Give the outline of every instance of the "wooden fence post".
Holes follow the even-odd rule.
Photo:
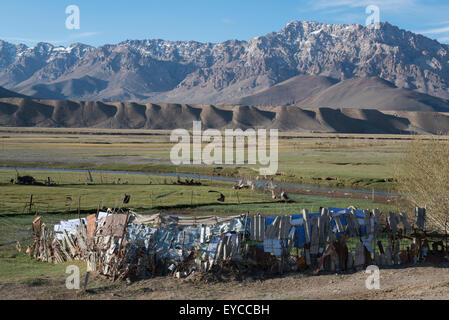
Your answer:
[[[79,199],[78,204],[78,219],[80,219],[80,206],[81,196],[79,196],[79,197],[78,201]]]
[[[304,250],[306,259],[306,263],[309,267],[311,265],[310,248],[311,235],[310,232],[310,223],[307,209],[303,209],[303,213],[302,211],[303,217],[305,233],[305,236],[306,240],[304,246]]]
[[[33,196],[31,193],[30,198],[29,209],[29,213],[30,215],[32,211],[33,201]]]

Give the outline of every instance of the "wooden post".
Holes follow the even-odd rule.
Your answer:
[[[333,220],[334,220],[336,224],[337,232],[344,232],[345,230],[340,219],[340,217],[334,217]]]
[[[390,245],[386,248],[385,253],[385,263],[387,266],[391,266],[393,264],[392,257],[392,252],[391,245]]]
[[[376,234],[377,232],[381,232],[383,228],[381,220],[381,213],[379,209],[377,208],[373,210],[374,222],[375,230]]]
[[[156,268],[157,261],[156,252],[156,245],[154,242],[152,257],[152,277],[155,277],[157,269]]]
[[[394,242],[393,245],[393,249],[392,256],[393,264],[398,265],[396,264],[401,264],[401,261],[399,256],[400,246],[400,241],[398,237]]]
[[[321,213],[321,215],[319,221],[319,231],[320,235],[319,236],[319,247],[320,253],[323,253],[326,248],[328,238],[330,229],[330,225],[329,214],[328,210],[326,208],[322,208]]]
[[[425,222],[426,210],[425,208],[421,208],[415,207],[415,214],[416,220],[415,224],[418,229],[423,230],[425,229]]]
[[[78,207],[78,219],[80,219],[80,206],[81,196],[79,196]]]
[[[245,216],[244,232],[243,235],[243,242],[247,241],[246,240],[247,223],[248,220],[249,210]],[[254,219],[253,217],[253,225],[254,223],[255,217]]]
[[[313,216],[312,221],[313,226],[312,227],[311,240],[311,244],[310,251],[311,255],[317,255],[319,251],[319,242],[320,238],[319,221],[320,217],[318,216]]]
[[[96,218],[97,220],[100,210],[100,202],[97,207]]]
[[[29,208],[29,214],[31,214],[33,202],[33,196],[31,193],[30,197]]]
[[[84,291],[86,291],[88,280],[90,272],[88,271],[87,271],[85,276],[84,285]]]
[[[296,253],[298,259],[299,257],[299,246],[298,231],[297,233],[295,229],[296,243]]]
[[[311,241],[310,230],[310,226],[308,214],[308,210],[307,209],[303,209],[302,215],[303,213],[303,219],[304,223],[305,233],[306,243],[310,242]]]
[[[351,211],[347,220],[351,236],[357,237],[361,236],[361,228],[358,222],[358,221],[355,209],[351,209]]]
[[[365,248],[362,242],[357,242],[355,252],[355,258],[354,265],[357,271],[360,271],[363,267],[365,263],[365,252],[364,248]]]
[[[279,266],[279,272],[282,276],[283,273],[284,261],[284,250],[285,250],[284,246],[284,242],[285,241],[281,240],[281,260]]]
[[[307,209],[303,209],[303,213],[302,211],[304,224],[306,242],[304,245],[304,250],[306,259],[306,263],[309,267],[311,265],[310,248],[311,235],[310,234],[310,224],[309,220],[308,213]]]
[[[392,212],[390,212],[388,221],[390,226],[390,231],[394,234],[396,234],[398,230],[397,229],[397,220],[396,215]]]
[[[400,212],[402,213],[399,213],[400,218],[404,228],[404,232],[405,234],[411,232],[411,227],[409,223],[405,214],[405,213]]]
[[[185,237],[185,232],[183,229],[183,235],[182,248],[182,252],[181,250],[182,254],[182,259],[184,259],[184,251]]]

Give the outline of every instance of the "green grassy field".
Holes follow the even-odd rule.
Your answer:
[[[108,174],[92,173],[92,182],[88,173],[32,171],[22,170],[22,174],[32,175],[39,181],[45,181],[49,177],[56,185],[52,186],[17,185],[9,183],[10,178],[15,178],[16,172],[12,170],[1,170],[0,175],[0,214],[13,215],[35,213],[44,214],[77,213],[79,207],[82,213],[95,210],[99,207],[119,208],[124,206],[122,202],[125,194],[131,195],[131,200],[125,207],[140,212],[153,212],[162,210],[171,211],[184,211],[197,213],[213,213],[246,212],[268,214],[281,214],[298,212],[303,209],[316,210],[321,206],[345,206],[354,205],[364,207],[378,206],[388,208],[392,206],[375,204],[366,199],[342,199],[319,196],[304,195],[296,194],[291,196],[295,203],[286,203],[272,200],[269,192],[264,193],[249,189],[233,190],[232,183],[213,180],[201,180],[202,186],[175,185],[176,177],[147,176],[128,174]],[[208,191],[217,191],[225,195],[224,203],[216,201],[220,194]],[[30,211],[30,200],[32,202]]]
[[[67,264],[56,266],[51,264],[36,262],[15,250],[16,241],[20,241],[23,251],[32,242],[31,224],[36,214],[42,216],[45,223],[51,227],[59,221],[78,217],[78,200],[80,199],[81,216],[96,212],[98,205],[113,208],[122,206],[121,202],[125,194],[131,194],[131,200],[127,207],[139,213],[166,212],[193,215],[222,215],[243,213],[269,215],[296,214],[307,208],[310,212],[317,212],[321,206],[347,207],[353,205],[359,208],[379,208],[385,211],[397,209],[393,206],[375,203],[364,199],[343,199],[308,195],[290,194],[295,203],[286,203],[272,200],[270,194],[258,192],[247,189],[236,191],[231,189],[232,183],[206,180],[202,180],[203,186],[184,186],[171,184],[177,179],[152,176],[124,175],[103,175],[103,184],[86,184],[89,179],[86,174],[64,172],[60,173],[35,171],[24,172],[32,175],[38,180],[44,180],[49,176],[59,184],[55,186],[24,186],[5,183],[0,184],[0,282],[13,279],[32,285],[36,281],[46,281],[55,273],[62,274]],[[0,181],[6,181],[15,175],[15,171],[0,171]],[[224,203],[216,201],[218,194],[207,192],[213,189],[224,194],[226,198]],[[31,213],[29,209],[29,199],[33,194],[33,203]],[[129,184],[111,184],[119,179]],[[94,182],[102,179],[98,175],[93,174]],[[69,195],[72,199],[70,206],[66,200]],[[158,199],[155,197],[167,195]],[[78,181],[77,185],[72,181]]]
[[[32,243],[31,224],[35,216],[27,214],[0,214],[0,282],[18,281],[33,285],[33,281],[48,280],[55,274],[62,275],[68,263],[57,265],[35,261],[24,254],[26,247]],[[276,215],[300,213],[303,208],[307,208],[312,212],[316,212],[320,206],[327,206],[346,207],[350,205],[355,205],[361,208],[367,208],[380,207],[366,200],[337,199],[314,196],[291,195],[298,202],[289,204],[273,202],[261,195],[261,199],[254,195],[255,203],[251,201],[250,196],[241,196],[246,202],[241,204],[235,203],[227,204],[209,203],[203,206],[176,210],[170,209],[169,211],[192,215],[233,214],[247,212],[251,214],[260,213],[264,215]],[[43,220],[50,227],[62,220],[77,218],[77,213],[64,214],[50,213],[39,213]],[[15,247],[17,240],[21,244],[22,252],[17,252]],[[381,205],[382,210],[394,209],[394,206]],[[151,212],[155,210],[149,209],[137,212],[141,213]],[[189,202],[185,198],[178,203]],[[91,213],[96,211],[93,207]],[[86,216],[86,212],[80,216]]]
[[[74,264],[80,267],[80,272],[85,272],[86,268],[85,263],[81,261],[73,261],[61,264],[53,264],[36,261],[25,254],[27,246],[32,244],[32,240],[31,223],[36,216],[30,215],[19,215],[17,216],[0,214],[0,283],[14,282],[29,287],[33,287],[45,285],[48,282],[55,276],[59,277],[64,275],[67,266]],[[62,220],[73,218],[74,216],[70,214],[44,214],[43,219],[47,225],[51,226]],[[18,252],[15,245],[18,240],[22,250]]]
[[[43,183],[49,176],[56,186],[24,186],[11,184],[9,180],[16,177],[16,170],[0,170],[0,283],[9,281],[20,282],[27,286],[38,286],[44,284],[55,274],[64,274],[66,264],[55,265],[33,261],[22,253],[31,242],[31,223],[37,213],[50,227],[61,220],[78,217],[78,205],[83,216],[96,211],[98,207],[120,208],[125,194],[131,195],[131,202],[125,206],[139,213],[165,212],[194,215],[222,215],[242,213],[272,215],[295,214],[306,208],[311,212],[317,212],[320,207],[343,207],[354,206],[365,209],[379,208],[384,211],[399,211],[395,204],[379,204],[367,199],[341,198],[302,194],[289,194],[295,203],[286,203],[272,200],[270,194],[258,192],[247,189],[236,191],[232,189],[232,183],[213,180],[201,180],[202,186],[173,185],[177,178],[153,176],[92,173],[92,181],[87,173],[29,171],[21,170],[20,175],[31,175]],[[167,133],[159,132],[155,135],[140,135],[135,132],[113,135],[107,131],[100,134],[59,133],[55,130],[41,133],[26,132],[21,133],[5,130],[0,133],[0,166],[13,166],[55,168],[73,168],[188,173],[250,178],[257,176],[256,168],[248,166],[173,166],[169,161],[170,144]],[[390,138],[386,140],[371,136],[336,137],[328,136],[299,137],[292,135],[281,137],[279,151],[279,171],[274,180],[318,185],[385,190],[394,189],[393,174],[395,164],[403,156],[408,140]],[[213,190],[223,193],[226,198],[224,203],[217,202],[218,194],[207,192]],[[19,253],[15,248],[16,241],[20,242],[23,250]],[[31,196],[33,197],[31,210],[29,205]]]
[[[169,140],[169,132],[160,132],[156,135],[136,134],[134,130],[127,134],[111,134],[107,132],[80,131],[84,134],[58,132],[42,129],[42,133],[28,132],[15,133],[12,131],[0,132],[0,166],[16,166],[58,168],[72,168],[143,171],[148,172],[173,172],[255,178],[258,174],[257,167],[245,165],[241,166],[173,166],[169,160],[170,149],[174,145]],[[403,156],[409,140],[401,136],[351,135],[313,135],[299,136],[295,134],[281,134],[279,142],[279,169],[274,181],[280,181],[329,186],[384,190],[391,190],[395,188],[393,179],[395,165]]]

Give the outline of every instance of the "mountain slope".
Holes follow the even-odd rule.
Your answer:
[[[88,76],[84,76],[83,78],[77,79],[71,79],[48,84],[40,84],[34,85],[27,90],[30,96],[47,99],[58,99],[62,100],[70,98],[71,99],[82,99],[90,100],[89,97],[94,96],[99,92],[107,88],[108,81],[101,80]]]
[[[321,91],[330,87],[339,81],[326,77],[310,75],[298,75],[253,95],[241,98],[234,102],[237,105],[262,106],[283,106],[297,104],[309,97]]]
[[[449,101],[414,91],[395,87],[392,83],[375,77],[369,77],[367,78],[355,78],[342,81],[298,103],[299,106],[308,108],[315,107],[347,108],[360,109],[395,110],[420,111],[436,111],[449,112]]]
[[[379,77],[392,83],[400,88],[406,88],[445,99],[449,99],[449,46],[441,44],[436,41],[398,28],[383,22],[379,29],[357,25],[340,25],[301,21],[292,21],[279,31],[245,41],[234,40],[216,44],[191,41],[175,42],[160,40],[125,41],[116,45],[106,45],[96,48],[77,43],[65,48],[41,42],[32,48],[0,41],[0,85],[26,95],[34,95],[44,98],[59,98],[106,101],[128,101],[198,103],[230,103],[246,96],[253,95],[298,75],[313,75],[333,78],[341,81],[352,78]],[[87,89],[81,84],[82,91],[75,82],[81,79],[96,79],[97,83]]]
[[[0,98],[6,98],[21,97],[23,98],[27,96],[25,96],[16,92],[8,90],[2,87],[0,87]]]

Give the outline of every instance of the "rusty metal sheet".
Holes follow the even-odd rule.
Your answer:
[[[93,237],[94,237],[96,229],[96,216],[97,215],[93,214],[86,217],[87,225],[87,240],[90,242]]]
[[[112,214],[107,217],[104,225],[102,234],[105,236],[108,235],[116,237],[123,237],[128,218],[126,214]]]
[[[32,224],[33,227],[33,231],[35,235],[39,235],[41,230],[41,217],[39,216],[35,218]]]

